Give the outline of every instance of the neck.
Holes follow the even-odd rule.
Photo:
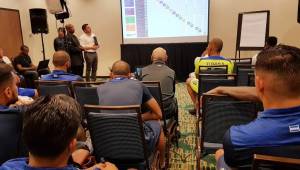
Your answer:
[[[67,68],[65,67],[56,66],[54,70],[64,71],[67,72]]]
[[[218,52],[214,52],[214,51],[210,53],[209,56],[220,56],[220,53]]]
[[[300,106],[300,97],[291,99],[292,98],[283,98],[282,96],[280,97],[266,97],[262,99],[263,105],[265,109],[281,109],[295,107]]]
[[[165,61],[161,60],[154,60],[153,63],[157,63],[157,62],[161,63],[165,63]]]
[[[29,153],[29,166],[37,168],[60,168],[65,167],[67,166],[68,158],[65,153],[63,153],[55,158],[45,158],[37,157]]]

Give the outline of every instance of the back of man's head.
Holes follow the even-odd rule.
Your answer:
[[[268,79],[271,79],[266,84],[270,89],[273,93],[288,98],[299,97],[300,91],[300,49],[295,47],[284,45],[280,45],[264,50],[258,54],[256,65],[255,70],[256,68],[256,75],[260,76],[264,76]]]
[[[55,53],[54,51],[53,58],[53,65],[56,67],[62,67],[66,65],[66,63],[70,62],[70,57],[68,53],[64,51],[56,51]]]
[[[277,45],[277,37],[273,36],[271,36],[267,38],[266,41],[266,46],[267,48],[274,47]]]
[[[216,52],[220,53],[222,51],[223,45],[223,41],[219,38],[213,38],[209,43],[209,45],[212,49],[213,50]]]
[[[29,151],[33,156],[42,158],[51,159],[55,159],[67,150],[70,144],[76,137],[76,133],[78,128],[80,124],[81,116],[81,112],[79,104],[75,100],[68,96],[64,95],[56,95],[43,97],[38,98],[33,104],[29,106],[28,110],[25,112],[23,120],[23,137],[25,145],[27,146]],[[67,152],[71,152],[70,150]]]
[[[160,47],[159,47],[155,49],[154,49],[151,56],[152,61],[161,61],[166,62],[168,57],[167,54],[166,50],[164,48]]]
[[[1,92],[12,83],[14,77],[13,76],[12,70],[13,71],[12,67],[6,64],[2,63],[0,63],[0,88]]]
[[[115,75],[128,76],[130,73],[130,67],[128,63],[124,61],[120,60],[118,61],[117,61],[113,63],[111,72]]]
[[[20,48],[21,51],[24,52],[28,51],[29,49],[29,47],[25,45],[22,45]]]

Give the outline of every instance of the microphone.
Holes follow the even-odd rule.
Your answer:
[[[98,42],[96,36],[93,37],[94,41],[94,44],[97,45],[98,45]]]

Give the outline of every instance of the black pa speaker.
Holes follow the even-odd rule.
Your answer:
[[[31,29],[33,34],[40,33],[46,33],[47,35],[48,31],[47,14],[46,9],[36,8],[32,8],[34,9],[29,9],[31,25]]]

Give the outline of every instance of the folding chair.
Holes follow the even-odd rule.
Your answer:
[[[299,170],[300,168],[300,159],[291,158],[287,157],[283,157],[275,156],[268,155],[254,154],[254,158],[252,166],[252,170],[258,170],[267,169],[275,169],[279,170],[280,169],[285,170],[283,169],[290,170]]]
[[[254,66],[250,65],[238,65],[237,68],[237,86],[247,86],[249,85],[249,81],[248,74],[250,73],[254,73]]]
[[[150,169],[149,159],[149,155],[146,148],[142,121],[141,116],[140,105],[124,106],[109,106],[85,105],[84,107],[87,115],[88,129],[89,129],[96,159],[97,162],[100,162],[103,158],[107,161],[109,161],[116,164],[119,169],[135,168],[140,169]]]
[[[70,81],[52,81],[36,80],[35,82],[37,85],[38,92],[40,96],[52,95],[59,94],[64,94],[72,97],[74,96],[73,93]]]
[[[4,163],[6,161],[13,158],[17,158],[21,153],[21,144],[22,118],[21,113],[17,112],[10,111],[8,112],[0,112],[0,160],[0,164]]]
[[[178,124],[178,110],[177,108],[174,114],[174,117],[170,119],[167,119],[165,115],[164,110],[162,95],[161,91],[160,82],[156,81],[143,81],[143,83],[149,90],[152,95],[156,100],[160,106],[163,114],[163,124],[164,134],[165,134],[167,138],[166,156],[166,167],[170,166],[169,165],[170,152],[171,142],[174,138],[177,145],[178,147],[178,143],[179,133],[181,133],[177,130]]]
[[[102,84],[106,82],[85,82],[75,81],[77,82],[72,82],[72,87],[74,94],[75,99],[83,106],[86,104],[96,105],[99,104],[99,100],[97,92],[97,86]]]
[[[216,149],[222,148],[223,138],[225,133],[231,126],[235,125],[246,124],[250,122],[256,118],[257,114],[257,106],[255,102],[247,101],[238,101],[231,97],[227,96],[207,95],[203,95],[202,102],[202,119],[201,124],[198,125],[200,134],[197,141],[198,145],[197,147],[198,151],[197,163],[200,163],[201,158],[208,154],[215,153]]]

